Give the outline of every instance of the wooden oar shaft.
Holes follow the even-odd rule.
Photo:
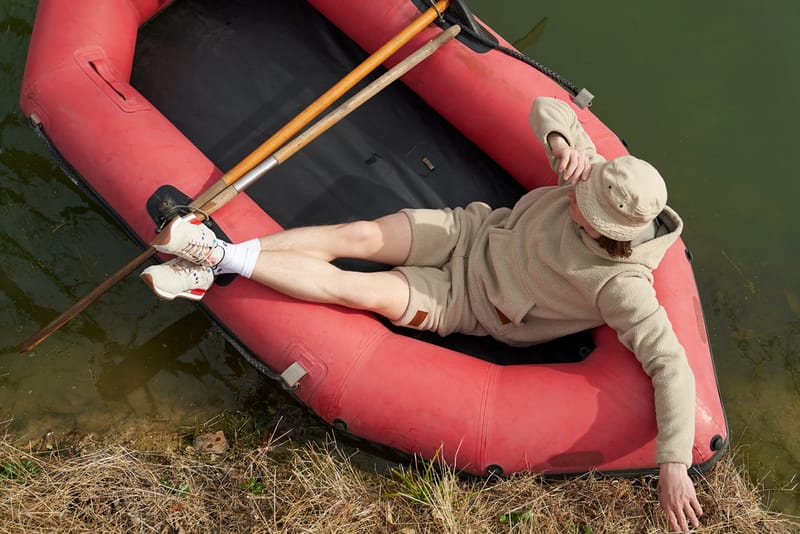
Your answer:
[[[449,6],[451,0],[441,0],[427,10],[389,41],[308,106],[252,152],[226,173],[215,183],[195,199],[191,206],[200,207],[236,181],[282,146],[310,122],[374,70],[431,23]]]
[[[311,127],[275,153],[274,157],[278,162],[282,163],[363,104],[386,87],[401,77],[432,54],[445,43],[457,35],[460,31],[460,26],[453,25],[433,39],[412,53],[373,82],[321,119]],[[236,188],[240,191],[244,189],[240,187]]]
[[[380,91],[429,56],[437,49],[459,32],[459,26],[453,26],[417,50],[325,117],[269,159],[278,162],[284,161]],[[156,253],[155,247],[151,246],[90,292],[76,302],[68,309],[38,332],[26,340],[20,348],[20,353],[32,350],[62,326],[80,313],[123,278],[135,270]],[[249,180],[248,184],[241,184],[238,190],[235,184],[226,187],[199,206],[203,213],[210,215],[236,196],[239,192],[265,174],[266,170]]]
[[[24,341],[19,352],[26,352],[31,350],[37,346],[62,326],[68,322],[86,308],[94,301],[125,277],[150,258],[155,255],[156,251],[154,247],[150,246],[113,275],[104,281],[90,292],[77,301],[69,308],[39,331]]]

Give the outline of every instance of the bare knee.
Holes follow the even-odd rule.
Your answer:
[[[370,221],[358,221],[342,225],[339,229],[343,238],[347,241],[349,249],[355,257],[369,260],[390,265],[400,265],[404,263],[410,251],[411,243],[411,225],[405,213],[395,213]]]
[[[341,236],[358,257],[366,256],[376,253],[381,247],[383,242],[383,238],[380,225],[375,221],[362,220],[343,224],[338,230]]]

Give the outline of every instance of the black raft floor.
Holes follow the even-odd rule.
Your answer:
[[[368,55],[304,1],[251,0],[180,0],[140,28],[131,83],[222,170],[230,169],[367,57]],[[525,192],[519,184],[399,81],[395,82],[248,189],[247,194],[285,228],[379,217],[406,207],[455,207],[480,199],[494,207],[511,206]],[[487,338],[456,335],[445,338],[404,328],[395,331],[501,364],[580,360],[593,347],[590,333],[586,332],[526,349],[513,349]],[[383,268],[362,262],[342,261],[342,267],[361,270]],[[385,71],[380,69],[347,95],[351,95]]]

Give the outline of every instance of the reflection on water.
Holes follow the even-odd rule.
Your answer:
[[[795,318],[786,322],[779,298],[762,300],[760,288],[743,276],[733,285],[734,291],[724,290],[718,286],[712,306],[714,315],[726,320],[726,336],[716,336],[715,350],[720,354],[728,354],[735,364],[730,366],[718,358],[723,392],[731,425],[737,432],[735,443],[743,460],[752,472],[762,479],[766,487],[775,489],[770,496],[776,508],[796,515],[800,509],[795,478],[800,471],[800,432],[795,422],[800,420],[800,317],[792,310]],[[753,317],[753,311],[763,309],[761,317]]]
[[[526,53],[528,49],[531,49],[544,34],[547,25],[548,17],[544,17],[538,22],[522,37],[512,42],[512,45],[521,52]]]
[[[636,148],[637,154],[654,161],[670,181],[670,202],[686,220],[686,242],[692,250],[734,445],[755,478],[776,489],[788,485],[800,468],[800,316],[800,282],[794,275],[800,254],[794,214],[800,191],[793,160],[795,134],[786,114],[797,107],[788,89],[800,83],[800,66],[773,50],[796,50],[796,29],[800,22],[800,5],[791,0],[756,5],[740,0],[723,9],[702,3],[655,3],[633,9],[629,2],[536,3],[522,0],[501,3],[471,0],[472,9],[502,34],[516,39],[522,51],[597,94],[594,110]],[[18,344],[141,251],[96,204],[77,190],[59,170],[16,108],[20,83],[36,0],[5,0],[0,7],[0,299],[0,421],[12,417],[11,430],[36,440],[49,430],[102,432],[136,418],[165,421],[177,426],[197,424],[225,410],[302,415],[302,410],[241,358],[203,314],[189,303],[159,303],[134,276],[126,279],[31,354],[17,354]],[[799,494],[780,490],[773,495],[777,508],[800,515]],[[767,71],[771,80],[752,74]]]

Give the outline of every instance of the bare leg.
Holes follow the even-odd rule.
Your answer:
[[[403,275],[395,271],[369,273],[345,271],[320,258],[302,252],[262,250],[252,274],[251,279],[287,295],[303,300],[320,303],[337,304],[351,308],[372,311],[392,320],[398,320],[404,313],[409,301],[409,289],[407,281]]]
[[[262,250],[250,278],[291,297],[313,302],[342,305],[347,307],[375,312],[391,320],[398,320],[405,312],[409,297],[408,283],[403,275],[395,271],[368,273],[345,271],[331,264],[332,260],[339,258],[358,258],[391,265],[402,265],[408,256],[411,243],[411,228],[407,217],[400,212],[371,221],[359,221],[335,225],[297,228],[262,237],[260,241]]]
[[[404,263],[409,254],[411,243],[411,228],[407,216],[402,213],[396,213],[370,221],[359,221],[335,225],[304,227],[283,231],[260,238],[262,251],[290,251],[301,252],[328,261],[340,258],[363,259],[391,265],[400,265]]]

